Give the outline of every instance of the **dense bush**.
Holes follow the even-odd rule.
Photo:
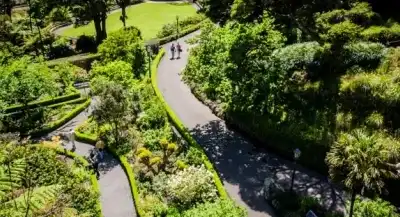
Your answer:
[[[393,25],[389,27],[385,26],[372,26],[366,29],[361,32],[361,35],[364,39],[365,40],[382,43],[382,44],[389,45],[390,42],[394,42],[395,41],[400,40],[400,24],[393,24]]]
[[[212,175],[213,174],[203,167],[196,167],[191,166],[176,173],[169,178],[166,184],[166,191],[168,196],[172,198],[172,200],[180,205],[185,206],[189,206],[198,202],[203,202],[212,201],[217,198],[217,192],[214,186]]]
[[[357,65],[368,69],[373,69],[377,67],[381,62],[381,61],[386,54],[386,49],[384,45],[377,43],[359,42],[357,43],[353,43],[349,44],[344,47],[344,52],[346,52],[345,56],[345,64],[349,66]]]
[[[305,216],[309,210],[312,210],[317,216],[322,217],[343,217],[343,214],[333,212],[329,212],[319,204],[321,203],[316,198],[298,195],[298,194],[290,192],[283,192],[279,194],[272,198],[269,202],[275,210],[276,213],[280,216]]]
[[[78,37],[76,44],[76,50],[79,52],[85,53],[90,52],[95,52],[97,51],[97,47],[96,42],[94,36],[90,36],[82,35]]]
[[[385,201],[379,198],[373,199],[375,200],[367,199],[363,199],[357,198],[354,207],[354,217],[366,217],[370,216],[379,217],[385,217],[389,216],[394,217],[398,217],[399,215],[397,211],[396,207]]]
[[[387,61],[393,52],[380,43],[361,41],[359,35],[364,29],[381,22],[366,4],[358,4],[351,8],[315,15],[318,35],[317,40],[283,46],[285,39],[265,17],[258,23],[239,24],[231,21],[220,28],[206,24],[197,40],[198,46],[192,49],[188,64],[183,73],[183,78],[199,98],[213,107],[218,106],[214,111],[245,133],[265,144],[285,157],[291,158],[293,149],[298,148],[302,150],[301,163],[324,173],[328,172],[324,162],[326,153],[336,138],[337,131],[362,125],[373,129],[388,130],[392,133],[396,133],[399,126],[395,120],[399,120],[398,109],[398,60]],[[346,121],[349,115],[353,117],[352,122]],[[262,34],[267,29],[268,34]]]
[[[54,212],[59,213],[74,213],[89,216],[98,216],[100,210],[95,208],[99,198],[99,194],[92,189],[87,183],[90,183],[90,172],[84,168],[84,164],[78,160],[67,163],[64,157],[59,155],[51,149],[43,147],[39,145],[23,144],[25,145],[18,144],[13,140],[10,144],[6,141],[1,141],[0,164],[0,178],[3,182],[0,186],[0,194],[1,204],[0,216],[24,216],[28,213],[34,213],[40,215],[49,215]],[[56,139],[51,142],[47,142],[42,145],[48,145],[51,147],[58,147],[60,142]],[[12,176],[7,175],[11,172]]]
[[[179,33],[180,33],[185,29],[189,28],[201,22],[205,19],[205,16],[201,14],[197,14],[197,15],[185,18],[185,19],[179,21]],[[157,34],[158,39],[159,38],[162,38],[173,35],[177,34],[177,24],[176,22],[174,23],[165,24],[162,28]]]
[[[137,28],[133,27],[128,28],[124,29],[111,33],[105,41],[98,47],[98,51],[100,55],[103,62],[108,62],[117,60],[121,60],[131,64],[134,75],[137,76],[145,72],[146,62],[146,53],[140,32]]]
[[[47,22],[67,22],[71,22],[71,17],[72,19],[71,13],[69,8],[64,6],[59,7],[52,9],[50,12],[46,17]]]
[[[47,58],[50,59],[55,59],[70,56],[75,54],[75,52],[71,46],[69,40],[65,38],[60,38],[58,39],[52,43],[47,54]]]
[[[132,85],[133,74],[131,66],[129,63],[119,60],[117,61],[107,62],[106,64],[99,62],[94,63],[93,66],[92,71],[91,69],[90,74],[93,90],[95,93],[98,92],[98,88],[101,86],[95,83],[101,82],[98,80],[100,79],[107,80],[115,82],[122,85],[126,88],[130,87],[131,83]]]
[[[234,204],[235,203],[231,200],[218,200],[216,201],[211,203],[211,202],[206,203],[197,205],[196,207],[186,211],[183,213],[182,217],[218,217],[222,216],[227,217],[240,217],[247,216],[246,214],[246,210]]]

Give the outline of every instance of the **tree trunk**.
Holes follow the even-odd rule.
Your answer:
[[[96,42],[98,45],[101,44],[101,43],[103,39],[102,37],[103,37],[101,25],[101,20],[99,16],[95,16],[93,20],[94,20],[95,29],[96,33]]]
[[[107,17],[106,12],[105,10],[102,14],[101,20],[102,28],[102,36],[103,34],[102,40],[106,39],[107,38],[106,25],[106,19]]]
[[[352,192],[350,204],[349,217],[352,217],[353,215],[354,205],[356,197],[356,192],[353,188]]]
[[[10,17],[10,21],[12,18],[12,10],[13,4],[12,0],[5,0],[5,13]]]
[[[118,123],[117,121],[114,121],[114,132],[115,142],[116,142],[115,146],[116,148],[119,144],[119,135],[118,130],[119,132]]]
[[[124,3],[121,5],[122,14],[121,19],[121,20],[123,23],[123,27],[126,28],[126,7]]]

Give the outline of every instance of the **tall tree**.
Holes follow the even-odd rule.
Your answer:
[[[332,147],[326,158],[326,161],[329,166],[329,173],[332,179],[343,182],[346,187],[352,191],[349,216],[352,217],[354,208],[354,204],[357,194],[363,194],[367,192],[371,193],[381,193],[384,188],[384,184],[385,179],[394,178],[398,178],[398,175],[394,167],[389,166],[394,162],[399,159],[400,156],[397,142],[391,140],[379,134],[370,134],[362,130],[358,129],[348,133],[341,133],[338,137],[337,141]]]
[[[113,142],[116,146],[120,145],[122,134],[127,128],[127,124],[130,113],[131,101],[130,102],[129,92],[122,85],[102,79],[95,81],[96,85],[100,86],[98,95],[99,97],[99,102],[93,113],[95,120],[100,124],[110,124],[112,133]]]
[[[229,19],[230,15],[231,5],[233,4],[234,0],[199,0],[200,3],[203,7],[202,11],[203,10],[207,16],[211,18],[214,22],[218,22],[221,24],[223,24]]]
[[[128,19],[128,18],[126,14],[126,7],[130,4],[130,0],[115,0],[116,4],[121,8],[122,15],[121,15],[120,19],[122,22],[125,29],[126,27],[126,19]]]
[[[101,44],[102,41],[107,37],[106,24],[107,14],[111,1],[112,0],[70,0],[70,4],[74,6],[72,11],[74,16],[78,18],[77,25],[82,24],[86,21],[90,21],[93,20],[95,28],[96,34],[96,40],[97,44]]]
[[[9,16],[11,19],[12,8],[14,5],[14,1],[12,0],[2,0],[0,3],[0,14],[4,14]]]

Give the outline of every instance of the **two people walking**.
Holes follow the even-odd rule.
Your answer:
[[[179,53],[178,54],[177,60],[178,59],[180,59],[180,54],[182,51],[181,45],[179,43],[178,41],[176,47],[174,43],[173,42],[170,48],[171,54],[172,55],[171,60],[175,59],[175,52]]]

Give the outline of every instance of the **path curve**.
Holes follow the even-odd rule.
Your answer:
[[[286,180],[290,180],[293,164],[270,153],[255,151],[253,145],[238,133],[228,129],[224,121],[214,115],[210,109],[204,105],[192,94],[190,89],[181,79],[180,73],[187,64],[189,54],[188,49],[189,45],[184,41],[200,33],[197,31],[178,40],[184,50],[181,55],[181,59],[170,60],[170,55],[168,51],[159,64],[157,78],[158,86],[166,101],[183,123],[191,132],[192,136],[203,146],[207,154],[214,163],[224,183],[226,189],[231,198],[247,209],[250,217],[266,217],[275,216],[272,209],[266,202],[263,197],[263,182],[267,175],[267,171],[273,171]],[[343,192],[336,190],[325,178],[296,165],[297,170],[294,189],[297,191],[306,193],[320,198],[327,207],[343,210]],[[175,41],[164,45],[167,51],[171,43],[176,43]]]
[[[100,191],[100,199],[102,206],[102,212],[104,217],[136,217],[136,212],[133,203],[129,181],[123,169],[118,160],[113,157],[110,153],[106,153],[104,157],[104,161],[100,166],[100,177],[99,181]],[[74,129],[88,119],[88,118],[96,104],[96,100],[92,99],[90,106],[67,123],[56,130],[43,137],[48,139],[62,132],[68,132]],[[93,145],[75,141],[76,147],[75,153],[81,156],[89,156],[90,150],[93,149]],[[81,89],[81,94],[86,95],[87,89]],[[67,149],[72,150],[72,143],[67,144]]]

